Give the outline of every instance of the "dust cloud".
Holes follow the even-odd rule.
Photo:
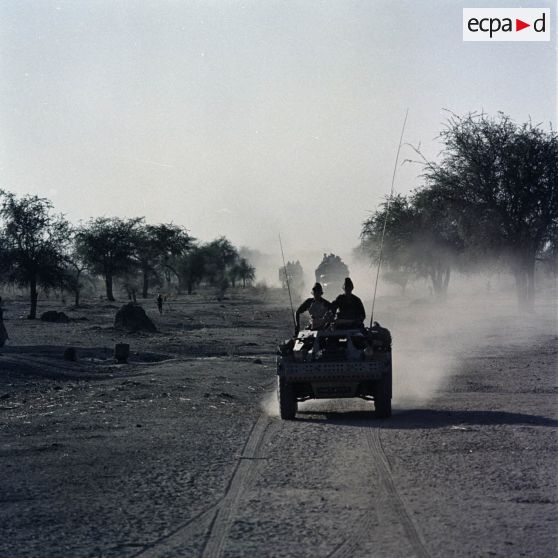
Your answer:
[[[261,406],[262,411],[269,417],[279,417],[279,409],[278,404],[277,393],[274,391],[267,394],[262,401]]]
[[[510,348],[528,347],[535,339],[556,334],[556,285],[548,279],[542,281],[535,313],[528,315],[520,314],[512,282],[506,275],[498,278],[495,284],[484,277],[455,276],[446,301],[435,301],[423,283],[411,286],[404,295],[388,295],[382,292],[377,300],[374,319],[391,330],[393,338],[393,402],[396,407],[422,404],[430,400],[451,381],[452,376],[458,373],[464,358],[473,357],[480,354],[502,355]]]

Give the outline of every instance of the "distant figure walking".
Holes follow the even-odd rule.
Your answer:
[[[163,304],[164,300],[163,296],[159,293],[156,299],[158,310],[161,315],[163,314]]]
[[[0,347],[4,347],[5,343],[9,338],[7,331],[4,325],[3,319],[3,315],[2,300],[0,296]]]

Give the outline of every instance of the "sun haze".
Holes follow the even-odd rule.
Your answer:
[[[445,107],[459,114],[474,110],[503,111],[518,121],[556,122],[556,66],[555,39],[547,43],[463,43],[461,33],[462,2],[336,2],[271,2],[26,2],[7,0],[0,6],[0,186],[19,194],[36,193],[47,197],[73,221],[99,215],[144,216],[151,222],[174,222],[186,226],[194,236],[206,241],[223,233],[237,244],[275,252],[280,231],[290,254],[303,239],[305,250],[348,250],[358,242],[361,223],[388,192],[404,110],[410,109],[405,141],[422,145],[427,155],[434,158],[440,147],[433,141],[446,117]],[[406,164],[398,172],[396,190],[405,192],[419,185],[420,167]],[[404,146],[402,159],[412,155]]]

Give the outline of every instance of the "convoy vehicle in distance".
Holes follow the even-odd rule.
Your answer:
[[[290,288],[294,297],[299,298],[304,290],[304,272],[299,260],[291,262],[289,260],[283,267],[279,268],[278,275],[283,290]]]
[[[332,253],[328,254],[324,253],[322,260],[315,271],[315,280],[321,284],[323,288],[326,297],[333,296],[339,290],[344,278],[349,276],[349,270],[347,266],[340,257]]]
[[[291,420],[295,418],[299,402],[310,399],[361,398],[374,401],[375,413],[378,418],[391,417],[392,382],[392,373],[391,336],[390,331],[375,322],[372,328],[344,329],[338,322],[323,330],[303,330],[294,338],[279,347],[277,358],[278,394],[280,415],[282,419]]]

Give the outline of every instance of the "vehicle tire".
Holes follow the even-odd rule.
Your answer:
[[[283,420],[294,420],[297,410],[297,402],[292,383],[285,382],[285,379],[278,376],[278,396],[280,416]]]
[[[391,402],[391,375],[388,375],[378,382],[377,382],[374,395],[375,416],[378,418],[388,418],[392,415]]]

